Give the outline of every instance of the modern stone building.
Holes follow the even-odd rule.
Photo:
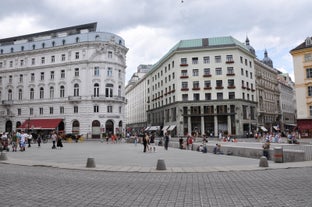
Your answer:
[[[242,136],[250,133],[256,129],[257,123],[255,77],[254,54],[250,52],[247,46],[230,36],[226,37],[207,38],[187,40],[183,40],[178,43],[154,65],[151,71],[146,75],[144,80],[147,87],[147,116],[148,130],[152,131],[162,129],[162,131],[170,131],[172,135],[184,135],[189,133],[206,134],[216,136],[221,132],[227,134]]]
[[[295,48],[290,51],[293,58],[293,62],[295,75],[295,83],[297,111],[297,126],[302,137],[312,137],[312,37],[307,37],[304,42],[299,45]]]
[[[125,46],[125,41],[120,37],[111,33],[96,31],[97,22],[26,35],[8,38],[0,40],[0,97],[1,101],[0,110],[0,130],[9,132],[19,129],[39,130],[43,131],[58,130],[67,133],[83,134],[94,137],[100,137],[101,132],[114,133],[122,133],[125,129],[125,107],[126,103],[124,86],[125,82],[126,54],[128,50]]]

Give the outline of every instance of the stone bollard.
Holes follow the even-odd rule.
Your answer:
[[[261,156],[260,158],[259,167],[268,167],[268,162],[266,157],[265,156]]]
[[[6,152],[1,152],[0,156],[0,160],[7,160]]]
[[[160,158],[157,162],[156,170],[166,170],[166,168],[165,161],[161,159]]]
[[[86,167],[89,168],[95,168],[96,167],[94,158],[88,158],[87,161]]]

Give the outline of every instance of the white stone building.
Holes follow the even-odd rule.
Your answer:
[[[255,76],[254,61],[255,55],[251,53],[245,45],[232,37],[217,37],[215,38],[209,38],[186,40],[182,40],[178,43],[154,65],[151,71],[145,76],[145,80],[147,88],[146,92],[147,98],[147,122],[148,130],[155,131],[170,131],[173,136],[178,135],[184,135],[190,133],[205,134],[217,136],[220,132],[238,136],[243,136],[255,130],[257,122],[256,117],[256,108],[257,104],[255,88]]]
[[[125,107],[126,103],[124,86],[125,82],[126,54],[128,50],[125,46],[125,41],[120,37],[111,33],[96,31],[97,22],[81,25],[4,39],[0,39],[0,97],[1,101],[0,110],[0,130],[10,132],[18,129],[37,130],[47,132],[54,129],[68,133],[81,134],[96,138],[100,137],[101,132],[112,133],[122,133],[125,129]]]

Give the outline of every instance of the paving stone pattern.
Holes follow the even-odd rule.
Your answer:
[[[174,207],[185,206],[240,206],[244,207],[251,206],[261,207],[266,206],[272,206],[276,207],[287,206],[305,207],[312,206],[312,167],[250,171],[243,171],[196,173],[155,173],[113,172],[82,170],[74,170],[46,167],[23,166],[0,163],[0,177],[1,207],[26,206],[62,207],[73,206],[88,206],[92,207],[103,206],[118,206],[123,207],[134,206],[170,206]]]

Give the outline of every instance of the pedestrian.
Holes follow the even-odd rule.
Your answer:
[[[167,131],[165,134],[164,140],[165,142],[164,141],[164,146],[165,150],[168,150],[169,140],[169,136]]]
[[[150,147],[151,149],[150,150],[154,152],[156,152],[155,137],[155,136],[153,133],[150,138]]]
[[[57,140],[57,148],[61,149],[63,147],[62,140],[62,136],[59,134],[58,133]]]
[[[51,135],[53,146],[52,144],[52,149],[56,149],[56,145],[57,135],[55,131],[53,131],[52,137]]]
[[[183,139],[184,138],[180,137],[179,142],[180,149],[183,149]]]
[[[30,133],[27,134],[28,147],[31,147],[32,138],[32,134]]]
[[[39,134],[37,138],[37,143],[39,148],[42,140],[41,134]]]
[[[268,160],[269,160],[269,156],[270,142],[269,140],[266,140],[262,147],[263,149],[263,157],[264,155],[267,159]]]
[[[147,136],[148,136],[146,132],[145,135],[143,137],[143,145],[144,147],[143,152],[145,153],[147,149]]]
[[[20,137],[20,151],[25,151],[25,147],[26,143],[25,144],[26,140],[26,136],[27,137],[26,133],[23,132],[25,131],[22,131]]]
[[[18,140],[17,135],[14,131],[12,138],[12,151],[15,152],[17,151],[17,142]]]

